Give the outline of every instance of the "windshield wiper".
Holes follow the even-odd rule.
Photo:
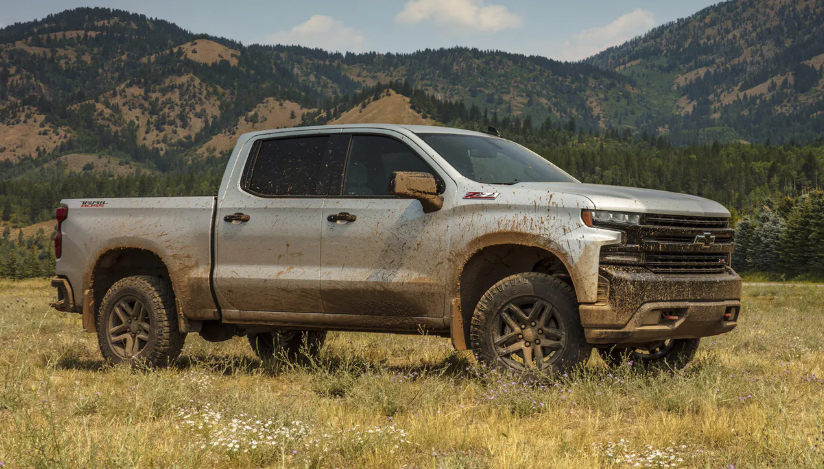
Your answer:
[[[519,183],[522,181],[515,181],[513,182],[489,182],[486,184],[501,185],[514,185]]]

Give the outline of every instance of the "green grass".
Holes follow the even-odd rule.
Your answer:
[[[820,284],[824,283],[824,279],[816,276],[805,275],[793,277],[788,277],[783,274],[760,272],[748,272],[746,273],[740,273],[742,280],[747,283],[790,283],[813,284]]]
[[[243,338],[213,345],[192,334],[176,366],[157,371],[108,366],[101,361],[94,335],[83,333],[78,316],[54,312],[47,306],[52,292],[45,281],[0,282],[0,459],[6,467],[198,467],[537,468],[674,467],[824,467],[824,328],[820,312],[824,291],[814,287],[747,287],[740,328],[729,334],[704,340],[696,360],[684,372],[649,374],[626,369],[608,371],[596,357],[579,373],[532,385],[478,368],[468,352],[454,353],[447,339],[376,334],[333,333],[317,363],[299,366],[257,360]]]

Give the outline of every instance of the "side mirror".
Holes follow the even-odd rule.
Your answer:
[[[423,172],[410,172],[398,171],[392,173],[392,178],[390,184],[389,193],[395,195],[407,198],[413,198],[419,200],[423,207],[423,211],[426,213],[434,212],[442,208],[444,199],[438,192],[437,181],[431,174]]]

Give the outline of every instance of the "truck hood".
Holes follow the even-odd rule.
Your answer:
[[[588,198],[598,210],[604,210],[674,215],[720,217],[729,217],[730,213],[725,207],[718,203],[701,197],[657,190],[593,184],[575,183],[519,183],[514,188],[573,194]]]

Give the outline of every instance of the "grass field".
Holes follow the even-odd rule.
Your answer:
[[[256,360],[244,338],[212,345],[191,334],[180,360],[170,369],[152,371],[107,366],[101,361],[94,335],[82,333],[79,316],[57,313],[47,307],[52,291],[43,280],[0,283],[0,467],[157,467],[546,468],[665,467],[748,468],[824,467],[824,289],[804,286],[747,287],[741,326],[731,334],[703,340],[697,359],[684,372],[648,374],[624,368],[610,372],[596,357],[579,373],[533,385],[479,369],[468,352],[456,353],[444,338],[343,333],[331,334],[317,364],[298,366]]]

